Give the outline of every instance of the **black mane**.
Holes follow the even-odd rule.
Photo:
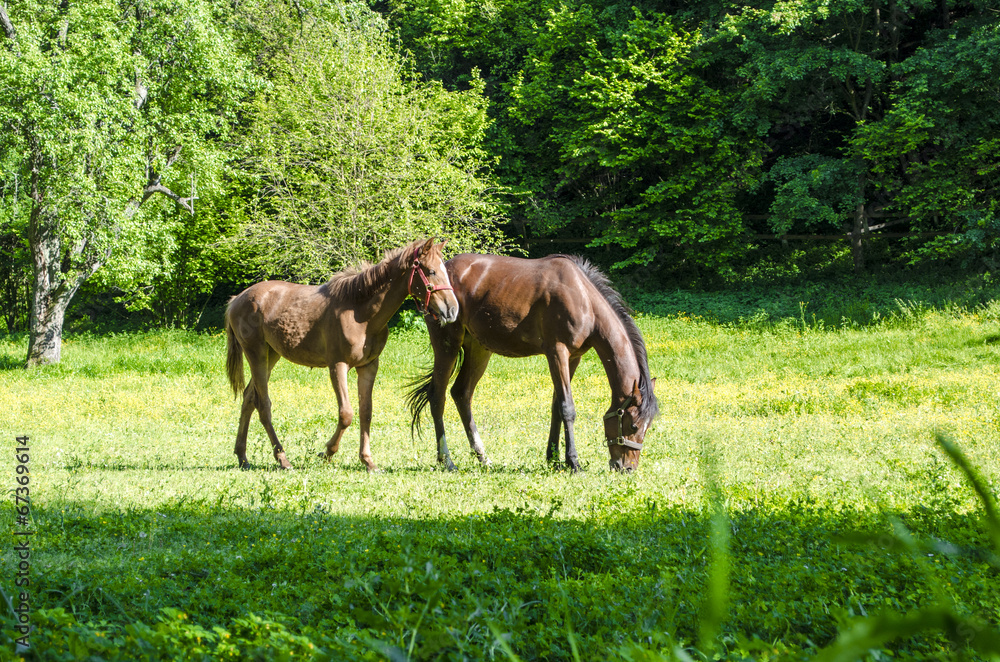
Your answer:
[[[648,364],[647,351],[642,334],[632,316],[632,311],[624,301],[618,291],[613,288],[607,276],[588,260],[577,255],[561,255],[576,264],[609,304],[624,327],[637,359],[640,374],[639,389],[642,399],[639,405],[639,418],[649,421],[659,415],[658,403],[654,394]]]

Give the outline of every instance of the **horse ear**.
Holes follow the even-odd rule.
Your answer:
[[[430,251],[433,246],[434,242],[434,238],[432,237],[425,241],[423,245],[420,250],[420,255],[427,255]]]
[[[632,392],[632,396],[635,400],[637,405],[641,403],[642,399],[642,395],[639,388],[638,380],[635,380],[633,385]]]

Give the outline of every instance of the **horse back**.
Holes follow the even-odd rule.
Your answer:
[[[526,259],[503,256],[463,254],[448,260],[449,276],[459,302],[459,316],[468,331],[487,348],[497,353],[513,356],[523,356],[541,353],[554,342],[562,343],[574,350],[586,350],[601,312],[601,296],[573,260],[557,256],[538,259]]]
[[[341,344],[342,339],[330,336],[342,327],[336,320],[339,312],[329,297],[325,296],[322,286],[305,285],[280,281],[266,281],[250,286],[231,300],[227,309],[227,323],[244,347],[253,350],[266,345],[283,357],[295,363],[312,367],[323,367],[328,365],[331,346]]]

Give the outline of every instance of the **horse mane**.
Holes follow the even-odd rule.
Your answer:
[[[408,255],[412,255],[417,245],[424,242],[420,240],[403,247],[387,250],[379,263],[373,264],[366,261],[333,274],[323,286],[331,296],[354,303],[369,299],[385,286],[391,278],[406,267],[400,262]]]
[[[608,303],[622,324],[636,357],[640,373],[639,388],[642,398],[639,408],[639,417],[644,420],[651,420],[659,415],[659,406],[653,391],[645,343],[641,332],[632,316],[632,311],[620,294],[611,284],[607,276],[585,258],[575,255],[558,255],[575,263]]]

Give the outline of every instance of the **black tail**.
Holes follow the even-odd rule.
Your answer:
[[[420,426],[420,420],[422,412],[427,406],[434,394],[434,387],[433,383],[434,373],[433,369],[427,374],[412,381],[406,387],[410,389],[406,395],[406,402],[411,412],[411,438],[415,436],[422,438],[422,432]],[[464,354],[460,349],[458,359],[452,372],[448,377],[448,382],[454,373],[461,365]]]
[[[418,378],[406,385],[410,389],[406,395],[406,402],[410,409],[411,413],[411,439],[415,436],[422,438],[422,433],[420,427],[420,419],[423,409],[429,404],[433,391],[433,370],[426,375]]]

